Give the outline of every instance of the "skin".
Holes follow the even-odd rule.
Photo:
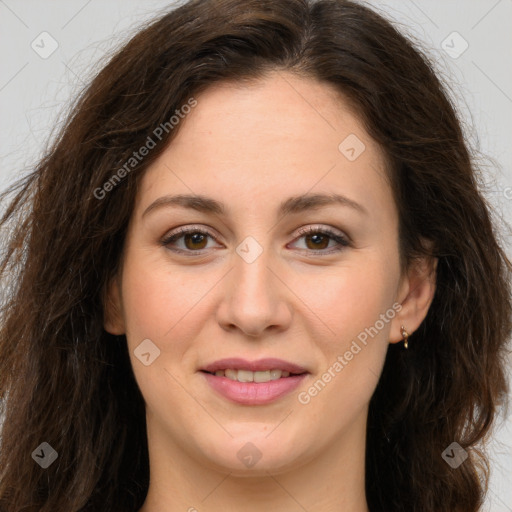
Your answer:
[[[414,333],[426,315],[435,291],[435,261],[420,260],[403,272],[399,266],[398,215],[386,174],[382,149],[372,140],[342,97],[329,85],[283,72],[274,72],[252,84],[217,84],[197,97],[198,104],[183,121],[177,136],[143,176],[127,235],[121,270],[111,285],[105,323],[107,332],[126,335],[135,376],[146,403],[151,483],[142,512],[181,511],[339,511],[368,512],[364,486],[365,435],[369,400],[375,390],[389,344],[402,341],[401,324]],[[251,360],[273,356],[303,365],[310,373],[298,389],[268,405],[243,405],[232,403],[211,389],[198,369],[206,364],[231,355]],[[360,204],[367,212],[337,204],[277,217],[277,206],[292,195],[336,192]],[[201,194],[225,203],[224,216],[175,206],[158,207],[142,215],[156,199],[169,194]],[[343,356],[360,333],[387,314],[388,321],[338,373],[331,369],[339,355]],[[330,228],[350,238],[350,246],[341,246],[330,237],[316,242],[297,232],[300,227]],[[165,236],[184,226],[206,228],[212,235],[195,242],[182,237],[166,247],[161,243]],[[351,133],[365,144],[365,150],[352,162],[337,147]],[[161,352],[147,367],[133,353],[143,339],[150,339]],[[248,235],[262,247],[262,253],[250,264],[235,251]],[[333,378],[306,405],[297,399],[330,368]],[[256,447],[262,458],[252,467],[246,467],[236,455],[248,441]],[[180,255],[171,248],[189,252]]]

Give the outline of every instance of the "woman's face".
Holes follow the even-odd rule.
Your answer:
[[[197,104],[183,120],[176,138],[143,177],[126,240],[122,270],[110,293],[119,313],[109,312],[106,327],[112,333],[126,333],[134,373],[146,404],[150,450],[193,459],[205,466],[234,473],[281,472],[308,462],[336,446],[347,454],[364,446],[367,406],[378,381],[389,342],[399,342],[401,323],[414,332],[425,315],[433,292],[426,280],[401,274],[399,265],[398,216],[384,167],[382,151],[330,86],[286,73],[273,73],[252,86],[220,84],[197,96]],[[203,371],[219,361],[219,376]],[[240,358],[246,362],[221,362],[229,358]],[[286,370],[303,375],[286,377]]]

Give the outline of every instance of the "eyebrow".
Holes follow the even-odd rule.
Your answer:
[[[305,194],[297,196],[292,196],[281,203],[278,209],[278,216],[283,216],[289,214],[294,214],[323,207],[335,205],[339,205],[351,208],[360,213],[367,215],[368,211],[360,204],[342,195],[333,193],[331,194]],[[212,198],[202,195],[180,194],[171,196],[169,195],[163,196],[157,199],[145,209],[142,215],[143,217],[152,211],[165,207],[179,207],[191,209],[204,213],[223,215],[227,214],[225,204]]]

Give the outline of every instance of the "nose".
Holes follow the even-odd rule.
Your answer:
[[[275,333],[283,331],[289,327],[292,317],[292,311],[290,299],[290,291],[279,272],[279,267],[265,249],[256,260],[249,263],[235,253],[234,258],[234,267],[225,278],[224,290],[224,297],[217,311],[217,319],[220,326],[227,331],[233,331],[238,329],[248,336],[255,337],[262,337],[266,331]]]

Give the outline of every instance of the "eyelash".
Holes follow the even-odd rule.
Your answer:
[[[305,250],[316,255],[327,255],[338,252],[351,245],[351,243],[347,237],[343,236],[329,228],[316,228],[311,226],[299,229],[297,240],[305,236],[315,234],[319,234],[327,236],[339,244],[340,247],[333,249]],[[187,234],[196,234],[196,233],[212,237],[215,241],[215,237],[208,231],[203,228],[197,227],[191,227],[187,228],[179,228],[179,230],[165,237],[160,243],[174,252],[185,254],[196,253],[196,255],[202,255],[206,249],[198,251],[169,248],[169,245],[181,238]]]

